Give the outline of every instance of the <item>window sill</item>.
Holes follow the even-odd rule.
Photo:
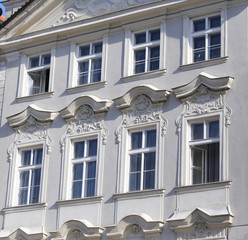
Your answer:
[[[122,77],[121,80],[123,82],[127,82],[139,80],[144,79],[156,77],[162,76],[166,73],[166,69],[160,69],[162,70],[150,71],[152,72],[147,72],[136,74],[129,76]]]
[[[165,192],[165,189],[154,189],[150,190],[136,191],[124,193],[119,193],[113,194],[113,198],[116,200],[137,199],[136,198],[150,197],[163,196]]]
[[[94,197],[89,197],[77,199],[65,200],[57,201],[56,203],[59,207],[68,206],[74,206],[87,204],[100,203],[103,201],[103,196],[96,196]]]
[[[212,190],[228,188],[231,186],[232,181],[223,181],[221,182],[216,182],[208,183],[198,184],[186,186],[175,187],[174,190],[177,194],[189,193],[196,192],[208,191]]]
[[[18,97],[16,98],[16,102],[20,103],[21,102],[25,102],[34,100],[38,100],[48,98],[53,96],[54,94],[53,90],[52,92],[48,92],[37,94],[32,95],[28,96]]]
[[[86,84],[73,87],[67,88],[66,91],[69,95],[70,94],[80,92],[84,90],[93,89],[95,89],[103,87],[108,83],[105,81],[100,81],[102,82],[98,82]]]
[[[221,57],[213,59],[202,61],[197,62],[189,64],[182,65],[181,64],[180,69],[184,71],[186,70],[189,70],[197,68],[219,64],[227,62],[227,60],[230,58],[227,56],[223,57]]]
[[[23,205],[4,208],[3,209],[2,211],[6,213],[10,213],[14,212],[14,213],[18,212],[35,211],[39,210],[40,209],[42,210],[46,208],[47,206],[47,204],[45,203],[38,203],[36,204]]]

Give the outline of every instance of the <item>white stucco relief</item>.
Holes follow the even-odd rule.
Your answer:
[[[96,16],[102,15],[107,13],[124,9],[151,2],[155,2],[158,0],[75,0],[73,5],[68,9],[66,11],[56,23],[55,25],[59,25],[64,23],[68,23],[79,19],[84,19]]]

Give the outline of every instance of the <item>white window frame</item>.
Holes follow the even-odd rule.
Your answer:
[[[165,72],[165,68],[166,62],[165,63],[166,45],[166,31],[165,20],[162,18],[158,19],[148,21],[144,21],[141,23],[134,24],[130,25],[126,25],[124,26],[125,32],[124,55],[123,73],[123,77],[135,76],[141,74],[151,74],[154,72],[160,71]],[[149,71],[146,67],[146,71],[141,73],[135,74],[134,71],[134,50],[141,48],[147,48],[153,45],[155,46],[158,45],[160,46],[159,63],[159,69],[153,71]],[[153,43],[151,42],[147,42],[143,44],[134,45],[135,40],[134,39],[136,33],[146,32],[147,34],[150,30],[154,30],[156,29],[160,29],[160,40]],[[148,55],[146,55],[146,60],[148,59]],[[146,54],[148,54],[148,50],[147,52]]]
[[[186,12],[183,19],[183,42],[182,65],[192,64],[194,65],[203,64],[203,62],[216,62],[216,63],[225,61],[228,59],[227,54],[227,8],[225,4],[219,4],[214,6],[210,6],[206,8],[200,9],[196,9]],[[193,40],[192,36],[199,34],[197,32],[193,34],[193,20],[201,19],[213,16],[218,16],[216,15],[220,15],[221,21],[221,26],[217,29],[220,33],[220,57],[216,58],[206,58],[207,54],[204,61],[200,61],[196,62],[193,61]],[[208,34],[213,30],[206,30],[205,33]],[[205,49],[208,49],[208,45],[205,45]]]
[[[54,69],[55,65],[55,48],[52,48],[51,51],[45,51],[41,53],[28,55],[24,54],[21,57],[20,73],[19,78],[18,94],[17,95],[18,98],[26,97],[33,98],[43,95],[52,94],[53,92]],[[29,80],[28,82],[29,77],[28,73],[31,72],[48,69],[49,67],[50,69],[49,77],[48,90],[46,91],[41,91],[40,93],[34,94],[30,94],[29,91],[30,89],[29,84]],[[41,56],[46,55],[50,53],[50,64],[45,65],[32,68],[28,67],[30,66],[30,58],[36,57],[38,56],[39,57],[39,61],[41,61]]]

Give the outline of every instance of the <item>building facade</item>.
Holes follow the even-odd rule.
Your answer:
[[[247,90],[248,40],[248,0],[224,0],[86,0],[30,0],[2,25],[0,32],[0,72],[0,82],[3,96],[0,135],[1,156],[0,163],[1,188],[0,201],[0,239],[162,239],[240,240],[248,239],[248,224],[246,200],[248,196],[246,150],[248,130],[245,126],[248,104],[245,99]]]

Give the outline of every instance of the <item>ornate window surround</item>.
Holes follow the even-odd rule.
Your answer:
[[[17,182],[17,159],[19,156],[19,150],[26,148],[32,148],[38,146],[43,146],[43,161],[42,166],[41,181],[40,196],[39,203],[43,203],[46,202],[46,196],[47,174],[49,162],[49,153],[51,152],[52,142],[48,133],[48,128],[50,124],[55,118],[57,116],[57,112],[48,110],[41,109],[35,105],[30,105],[23,111],[17,114],[7,117],[8,122],[11,127],[15,130],[15,136],[13,141],[8,150],[8,156],[10,164],[10,173],[8,181],[8,189],[6,206],[7,208],[19,205],[18,204],[17,201],[16,193],[18,186],[16,186]],[[34,206],[40,207],[40,204],[34,204]],[[26,204],[20,207],[26,208]]]
[[[70,165],[71,146],[73,141],[84,139],[91,137],[96,137],[98,140],[98,151],[96,173],[96,179],[95,197],[101,196],[102,192],[102,185],[103,171],[102,171],[104,159],[104,153],[105,147],[104,147],[107,143],[108,130],[104,123],[103,119],[109,108],[112,102],[108,100],[103,100],[98,98],[94,96],[83,96],[76,99],[72,102],[65,108],[60,111],[61,116],[67,123],[67,129],[65,133],[60,140],[62,157],[61,187],[59,201],[62,205],[63,200],[69,200],[73,202],[76,200],[71,200],[70,192],[68,188],[70,186],[69,182],[71,181],[70,175],[71,163]],[[84,199],[87,201],[87,198]]]
[[[163,162],[162,160],[164,157],[163,147],[164,143],[164,137],[166,133],[168,122],[167,118],[162,114],[162,107],[168,96],[170,92],[166,90],[161,90],[151,85],[142,85],[133,88],[121,97],[114,99],[115,104],[118,109],[122,112],[122,121],[117,130],[116,131],[116,141],[119,145],[118,154],[118,172],[117,189],[117,193],[124,193],[128,192],[128,178],[127,180],[128,172],[127,166],[128,161],[127,146],[128,148],[127,141],[130,131],[141,129],[145,129],[148,127],[152,127],[156,129],[157,137],[156,154],[157,152],[156,161],[155,184],[155,189],[163,188]]]
[[[183,110],[176,120],[177,130],[179,137],[179,146],[178,177],[177,181],[179,186],[191,185],[190,176],[190,161],[188,141],[189,133],[189,122],[193,120],[206,119],[214,117],[219,118],[220,128],[220,177],[219,181],[223,181],[228,180],[228,140],[227,135],[228,127],[230,124],[231,108],[226,105],[225,98],[226,92],[232,87],[233,78],[229,76],[225,77],[216,77],[206,73],[202,73],[188,84],[173,89],[177,98],[179,98],[183,103]]]

